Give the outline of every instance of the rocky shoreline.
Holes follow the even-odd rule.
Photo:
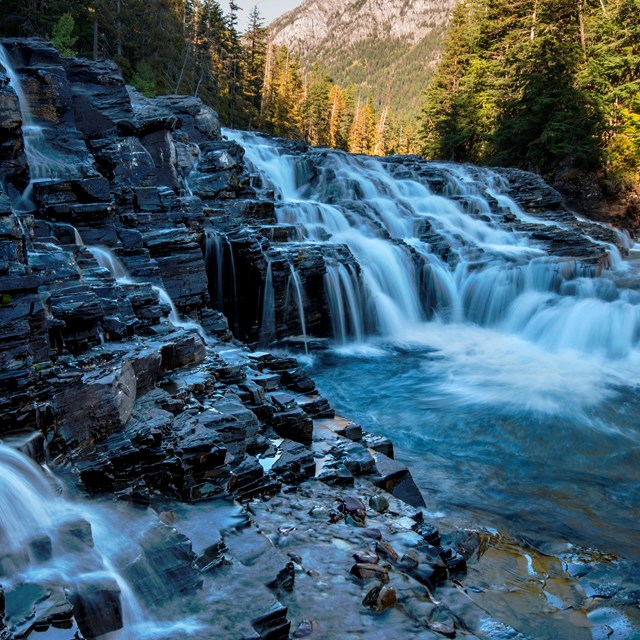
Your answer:
[[[0,73],[0,209],[0,441],[41,463],[49,461],[77,495],[70,503],[108,505],[132,543],[108,578],[100,573],[111,563],[98,553],[91,519],[80,515],[24,540],[10,540],[0,524],[0,638],[58,640],[100,637],[124,626],[128,595],[113,575],[121,575],[152,620],[198,618],[192,629],[158,630],[153,637],[238,638],[503,638],[592,637],[590,627],[606,638],[631,621],[631,633],[638,629],[639,572],[633,564],[577,550],[537,553],[487,531],[439,531],[407,467],[394,460],[392,442],[337,416],[295,357],[259,348],[265,283],[271,276],[275,293],[272,343],[291,344],[300,324],[282,287],[293,259],[306,294],[306,331],[318,345],[332,334],[323,283],[326,261],[317,246],[287,243],[275,250],[278,240],[290,240],[291,229],[275,223],[274,202],[245,168],[242,146],[222,138],[216,114],[194,97],[172,96],[149,99],[126,87],[114,63],[60,58],[51,45],[39,40],[3,40],[3,44],[21,84],[51,162],[37,180],[30,180],[25,110],[8,73]],[[611,229],[577,221],[563,207],[558,195],[532,174],[504,170],[514,198],[543,223],[507,220],[516,229],[531,227],[553,255],[579,260],[584,269],[601,269],[608,259],[604,244],[618,241]],[[436,190],[443,170],[414,157],[385,160],[399,177],[409,169]],[[43,570],[55,566],[58,553],[72,558],[93,578],[70,583]],[[324,151],[299,147],[302,169],[310,181]],[[332,259],[356,269],[350,254],[336,248]],[[570,226],[571,232],[545,226],[546,219]],[[496,593],[518,590],[515,601]],[[437,250],[445,259],[449,248],[440,242]],[[521,586],[510,586],[505,567]]]

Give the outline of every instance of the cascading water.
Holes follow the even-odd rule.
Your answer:
[[[275,318],[275,296],[273,282],[273,275],[272,262],[268,260],[262,303],[262,314],[260,326],[260,334],[259,339],[260,345],[265,346],[272,344],[275,340],[276,335]]]
[[[135,284],[135,280],[131,278],[126,268],[116,255],[109,249],[104,247],[86,246],[87,250],[91,253],[101,267],[107,269],[118,283],[125,284]],[[163,287],[156,285],[151,285],[158,296],[159,301],[170,309],[168,320],[173,326],[189,330],[195,330],[207,343],[208,337],[202,325],[194,321],[186,320],[182,319],[175,304],[167,291]]]
[[[401,459],[409,464],[434,511],[466,513],[462,522],[473,520],[532,538],[569,540],[637,557],[640,431],[636,420],[640,407],[636,391],[640,384],[640,265],[623,257],[594,223],[578,222],[568,214],[558,217],[525,213],[505,192],[508,185],[503,175],[486,169],[446,164],[430,165],[437,194],[409,162],[381,160],[316,149],[303,156],[279,142],[251,133],[227,131],[226,135],[244,147],[250,170],[258,174],[266,195],[273,189],[278,221],[298,228],[297,242],[326,248],[324,284],[337,349],[315,355],[312,369],[321,389],[343,413],[394,439]],[[602,270],[595,261],[570,257],[574,235],[591,248],[573,255],[609,255],[610,269]],[[567,245],[564,253],[551,251],[546,239],[557,236]],[[353,261],[335,259],[337,244],[347,248]],[[620,244],[634,253],[635,246],[626,236]]]
[[[234,321],[237,317],[237,311],[235,307],[237,300],[237,285],[234,254],[231,243],[227,237],[216,233],[208,233],[206,237],[205,258],[209,280],[214,286],[210,288],[210,294],[215,303],[217,309],[226,313]]]
[[[299,274],[292,263],[290,263],[290,275],[287,287],[287,294],[285,304],[285,309],[289,310],[291,302],[295,305],[302,335],[304,344],[305,353],[308,354],[308,347],[306,323],[302,287]]]
[[[146,623],[146,616],[128,584],[116,569],[111,557],[105,553],[105,541],[115,536],[109,525],[102,521],[98,513],[86,505],[71,503],[55,491],[50,480],[39,466],[19,452],[0,443],[0,541],[4,551],[13,551],[15,571],[10,579],[4,578],[3,583],[8,592],[16,585],[30,581],[64,586],[74,593],[92,589],[92,585],[102,584],[105,579],[112,580],[118,587],[122,604],[122,623],[130,633],[132,626]],[[51,558],[45,561],[41,556],[29,557],[28,561],[20,554],[38,535],[51,541]],[[77,527],[79,522],[88,524],[92,542],[71,547],[65,535],[70,526]],[[132,636],[113,633],[110,638],[123,638]],[[119,620],[113,620],[112,630],[120,626]]]
[[[60,483],[33,461],[15,449],[0,443],[0,546],[4,569],[11,567],[12,572],[3,574],[2,584],[7,595],[8,611],[22,608],[13,606],[14,591],[41,585],[45,592],[63,588],[73,603],[86,602],[79,607],[81,612],[86,606],[89,616],[81,613],[78,621],[83,637],[105,640],[159,640],[163,638],[188,638],[205,626],[190,615],[165,620],[155,612],[146,609],[136,595],[137,585],[128,581],[119,567],[134,561],[142,553],[139,541],[147,531],[158,524],[152,515],[130,511],[122,504],[119,509],[112,504],[72,500],[65,496]],[[105,587],[116,592],[120,607],[114,607],[112,599],[101,604],[95,597]],[[17,623],[17,637],[23,637],[20,633],[21,618],[13,619],[10,612],[8,621],[10,628]],[[70,637],[50,628],[45,637]],[[148,586],[152,573],[145,578]],[[42,555],[48,545],[49,553]]]
[[[505,186],[503,177],[476,168],[474,176],[462,166],[438,165],[447,180],[442,196],[431,193],[428,187],[413,178],[395,178],[381,162],[372,158],[361,158],[338,152],[327,153],[312,183],[300,174],[298,158],[257,134],[226,132],[245,147],[247,158],[267,187],[278,193],[277,212],[279,222],[297,225],[306,241],[346,245],[358,264],[362,299],[359,304],[359,322],[351,318],[353,307],[345,304],[346,279],[328,270],[325,281],[337,339],[344,342],[346,327],[353,326],[394,340],[407,338],[407,333],[435,316],[441,320],[472,323],[514,333],[554,349],[572,348],[621,355],[635,348],[640,334],[640,299],[635,291],[619,292],[615,304],[600,295],[604,287],[583,288],[581,298],[565,296],[569,288],[562,285],[579,278],[595,279],[594,268],[572,260],[557,260],[524,232],[513,232],[501,224],[506,211],[528,225],[545,223],[521,211],[514,201],[498,191]],[[616,332],[604,336],[601,315],[597,310],[604,304],[614,326],[624,328],[622,337]],[[447,261],[439,256],[431,238],[447,243],[451,254]],[[615,255],[614,264],[620,264],[620,255],[615,246],[597,240]],[[426,222],[433,232],[427,239],[420,232]],[[561,312],[549,312],[550,307],[562,308]]]
[[[24,192],[13,204],[14,208],[17,212],[26,211],[31,211],[36,207],[33,198],[33,187],[36,182],[54,179],[63,176],[67,179],[78,175],[77,161],[69,160],[53,150],[48,143],[45,135],[46,129],[34,116],[19,76],[14,69],[9,53],[4,46],[0,44],[0,65],[4,68],[10,83],[18,98],[23,122],[22,127],[22,133],[25,153],[29,167],[30,181]]]

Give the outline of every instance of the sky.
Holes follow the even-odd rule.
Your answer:
[[[252,8],[257,5],[267,24],[284,13],[301,4],[303,0],[236,0],[236,3],[242,7],[239,18],[239,26],[243,31],[246,27],[247,19]],[[228,10],[228,2],[224,0],[220,3],[224,10]]]

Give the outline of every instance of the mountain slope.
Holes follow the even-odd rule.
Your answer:
[[[300,53],[303,62],[308,68],[317,60],[328,68],[334,80],[342,85],[352,83],[373,95],[378,104],[389,104],[398,115],[413,115],[419,110],[422,92],[439,56],[442,35],[456,0],[306,0],[302,5],[279,18],[269,27],[273,43],[284,45]]]

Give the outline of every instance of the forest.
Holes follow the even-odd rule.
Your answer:
[[[365,95],[353,86],[336,84],[319,64],[305,71],[296,53],[269,44],[267,30],[257,7],[250,12],[248,29],[242,33],[238,27],[239,6],[231,1],[227,13],[216,0],[95,0],[91,2],[71,0],[3,0],[0,10],[0,37],[33,36],[51,38],[62,54],[114,59],[120,66],[126,81],[148,96],[172,93],[183,93],[195,95],[217,110],[224,125],[229,127],[263,131],[274,135],[305,140],[311,144],[329,146],[353,152],[379,155],[414,151],[417,127],[394,122],[387,108],[376,108],[375,95]]]
[[[296,52],[269,44],[268,31],[257,8],[252,10],[247,31],[238,30],[239,6],[232,1],[227,12],[217,0],[83,0],[4,0],[0,9],[0,36],[38,36],[51,38],[63,54],[116,59],[127,81],[146,94],[186,93],[196,95],[218,111],[225,126],[264,132],[357,153],[378,155],[421,152],[425,157],[497,165],[516,166],[538,172],[552,180],[584,173],[595,175],[612,192],[634,185],[640,170],[640,5],[635,0],[462,0],[455,10],[443,44],[442,57],[434,75],[427,63],[423,72],[424,104],[421,115],[398,115],[383,96],[363,92],[362,78],[333,80],[321,64],[303,63]],[[421,70],[411,67],[409,86],[415,86]]]
[[[464,0],[457,5],[445,42],[442,61],[426,94],[422,125],[423,153],[427,156],[486,164],[517,166],[538,172],[551,179],[594,172],[612,192],[633,185],[640,169],[640,4],[635,0]]]

